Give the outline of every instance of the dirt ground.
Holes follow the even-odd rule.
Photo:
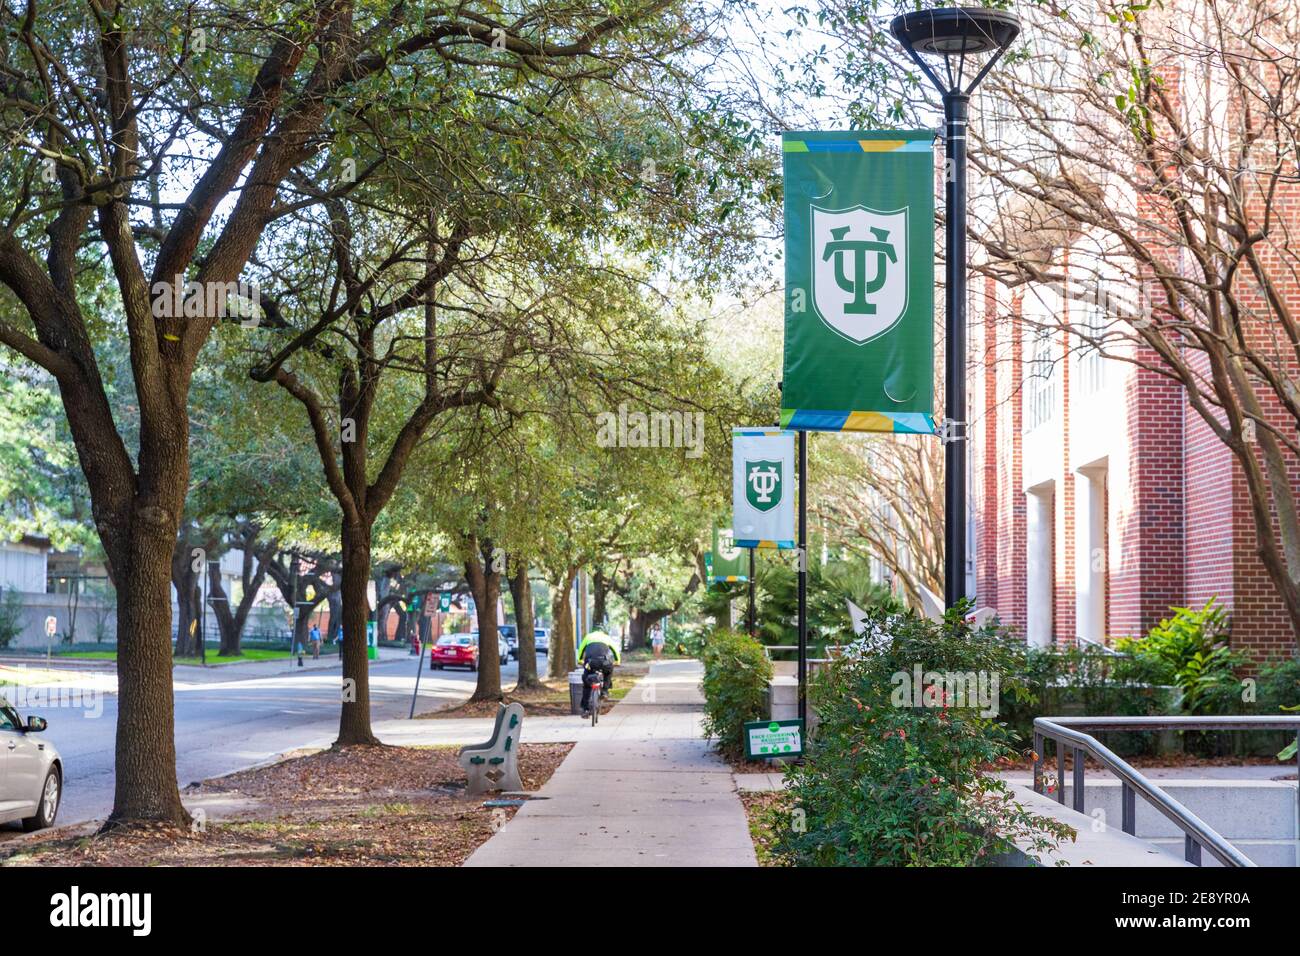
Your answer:
[[[469,797],[464,794],[465,774],[457,762],[457,748],[381,747],[334,748],[186,787],[184,796],[239,806],[230,818],[206,824],[200,814],[191,830],[160,826],[124,827],[99,835],[92,826],[63,828],[6,843],[0,849],[0,866],[27,865],[98,866],[182,865],[187,866],[458,866],[511,817],[517,808],[483,806],[496,795]],[[523,744],[520,749],[521,774],[527,791],[539,789],[571,749],[571,744]]]
[[[518,702],[524,705],[526,716],[570,716],[570,703],[567,679],[541,678],[545,688],[516,693],[513,689],[504,692],[502,700],[506,704]],[[466,703],[455,707],[417,714],[415,719],[436,719],[482,717],[494,717],[498,707],[498,700],[483,700]],[[613,695],[601,698],[601,715],[607,713],[630,689],[637,675],[620,670],[615,673]]]
[[[773,867],[789,865],[774,852],[778,827],[784,825],[789,809],[785,794],[778,792],[759,792],[755,793],[741,793],[739,796],[746,813],[759,867]]]

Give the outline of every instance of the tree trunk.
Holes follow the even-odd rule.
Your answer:
[[[151,508],[145,518],[138,515],[123,544],[127,559],[116,568],[118,648],[117,670],[119,694],[116,732],[114,805],[105,827],[126,821],[152,821],[188,826],[191,818],[181,802],[176,777],[176,754],[174,732],[174,701],[172,687],[170,561],[176,533],[175,523],[157,519],[161,508]]]
[[[190,630],[197,618],[197,611],[201,598],[197,584],[198,574],[193,570],[190,544],[188,538],[181,536],[173,547],[170,564],[170,578],[176,592],[177,620],[174,656],[178,658],[198,656],[197,635],[192,635]],[[170,632],[170,600],[167,619]]]
[[[342,603],[339,590],[336,588],[327,595],[327,600],[329,611],[329,616],[327,628],[324,638],[326,643],[334,641],[341,627]]]
[[[554,582],[552,594],[552,614],[553,620],[548,659],[548,672],[551,677],[563,677],[576,667],[576,650],[574,640],[574,619],[570,600],[572,587],[577,574],[577,566],[566,569],[558,582]]]
[[[654,626],[672,613],[671,609],[663,609],[651,611],[643,611],[632,606],[629,610],[629,624],[627,644],[627,650],[633,650],[647,646],[649,633]]]
[[[311,651],[307,637],[310,627],[311,616],[314,612],[314,606],[309,607],[304,603],[300,603],[294,608],[293,650],[298,653],[306,653]]]
[[[497,603],[500,597],[501,573],[493,567],[491,542],[484,541],[478,553],[466,560],[466,575],[474,597],[479,635],[477,686],[469,701],[502,699],[500,660],[498,641]]]
[[[596,627],[606,629],[608,625],[607,618],[607,598],[609,590],[608,581],[602,570],[598,568],[593,575],[593,619]]]
[[[366,625],[369,614],[367,592],[370,575],[371,528],[344,522],[342,532],[342,570],[341,603],[343,680],[340,728],[336,745],[360,744],[373,745],[380,743],[371,730],[366,635]]]
[[[259,556],[256,572],[249,578],[246,565],[243,591],[238,606],[232,610],[229,599],[222,582],[219,563],[214,562],[209,565],[209,586],[210,602],[217,622],[220,638],[219,656],[240,656],[242,652],[242,632],[246,624],[248,616],[266,575],[266,562]],[[246,556],[245,561],[255,560]]]
[[[527,560],[513,555],[509,582],[514,610],[518,639],[518,676],[515,691],[538,689],[543,686],[538,677],[534,628],[534,606]]]

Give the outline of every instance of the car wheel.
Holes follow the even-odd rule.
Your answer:
[[[56,768],[51,768],[46,777],[38,806],[38,811],[36,815],[22,820],[23,829],[27,832],[31,832],[52,826],[61,802],[61,776]]]
[[[469,665],[469,670],[472,672],[476,672],[478,668],[477,663],[473,663]]]

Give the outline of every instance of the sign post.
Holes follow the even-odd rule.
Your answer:
[[[933,434],[934,272],[934,131],[792,131],[783,134],[786,288],[781,427],[798,432],[799,525],[798,540],[799,716],[806,718],[807,634],[807,431],[844,431]]]
[[[807,432],[800,430],[798,434],[798,493],[799,497],[798,522],[797,626],[798,630],[798,712],[800,721],[806,720],[807,650],[807,527]]]

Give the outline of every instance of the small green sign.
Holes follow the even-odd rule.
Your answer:
[[[731,528],[713,528],[712,551],[705,555],[706,571],[710,583],[729,582],[748,582],[747,563],[747,556],[742,549],[735,547]]]
[[[803,756],[803,720],[797,719],[749,722],[744,723],[744,735],[747,759],[755,759]]]
[[[450,608],[452,595],[451,592],[440,592],[439,606],[440,612],[447,612]]]

